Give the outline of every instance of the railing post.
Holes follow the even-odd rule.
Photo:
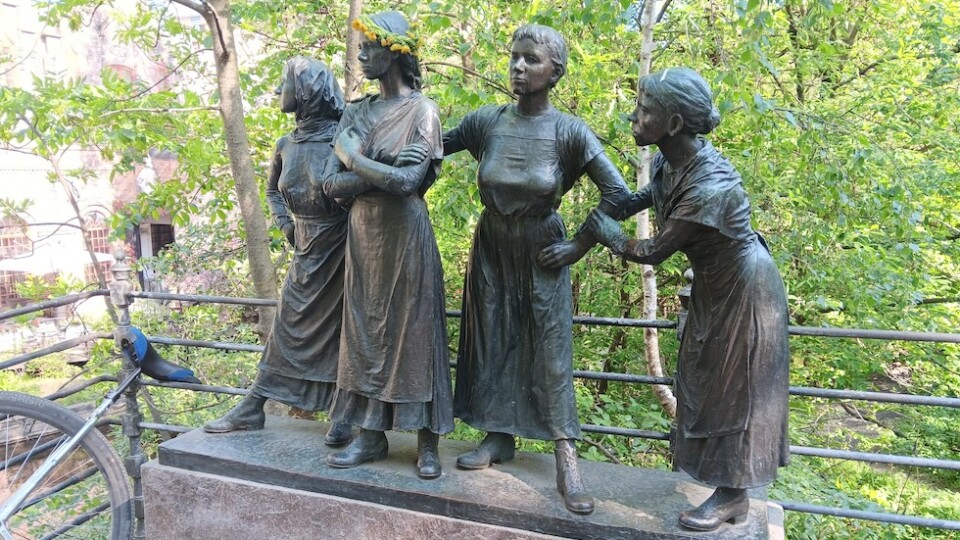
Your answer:
[[[141,383],[138,380],[124,391],[125,410],[122,416],[122,435],[128,438],[129,451],[124,461],[126,472],[132,478],[133,490],[132,510],[134,517],[134,530],[132,538],[138,540],[145,540],[143,493],[141,467],[146,461],[142,451],[141,440],[142,430],[140,426],[143,419],[136,397]],[[133,299],[127,295],[135,289],[131,276],[131,270],[124,248],[117,248],[114,254],[116,261],[112,267],[113,280],[110,286],[110,298],[117,311],[118,321],[114,336],[117,350],[122,350],[123,339],[133,342],[129,309]],[[136,368],[126,355],[122,355],[123,365],[119,376],[122,381]]]

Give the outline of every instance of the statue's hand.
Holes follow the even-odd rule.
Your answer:
[[[348,128],[341,132],[337,139],[334,150],[337,156],[348,168],[352,168],[353,161],[356,156],[361,154],[363,141],[354,128]]]
[[[554,244],[542,249],[537,256],[537,262],[540,267],[551,269],[558,268],[572,264],[581,259],[586,252],[582,251],[578,243],[572,240],[566,240]]]
[[[295,226],[293,222],[288,221],[281,226],[281,230],[284,235],[288,241],[290,245],[296,248],[295,235]]]
[[[623,236],[619,225],[616,221],[601,211],[594,209],[589,215],[586,222],[587,227],[597,240],[604,245],[609,247],[622,236]]]
[[[402,147],[394,162],[394,166],[399,167],[420,164],[428,157],[428,148],[426,144],[420,143],[413,143]]]

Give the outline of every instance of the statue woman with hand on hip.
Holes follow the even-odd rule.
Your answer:
[[[514,458],[516,436],[555,441],[557,484],[567,510],[586,515],[594,510],[594,500],[587,492],[579,473],[575,442],[581,435],[573,385],[572,314],[573,306],[569,266],[596,244],[589,232],[565,242],[566,228],[556,209],[577,180],[585,173],[601,192],[600,207],[614,214],[630,195],[628,189],[594,134],[581,119],[559,112],[550,104],[549,93],[567,70],[567,48],[563,37],[553,28],[528,23],[513,33],[510,64],[510,81],[517,103],[484,107],[467,115],[444,139],[445,155],[467,149],[478,162],[477,180],[484,209],[476,229],[465,282],[455,395],[455,414],[471,426],[488,432],[479,446],[457,458],[458,468],[479,469]]]

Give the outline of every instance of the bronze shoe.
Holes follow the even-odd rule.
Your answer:
[[[360,435],[354,438],[352,442],[341,451],[328,455],[326,459],[328,466],[335,468],[350,468],[355,467],[365,462],[385,459],[388,451],[388,440],[382,431],[361,430]]]
[[[478,470],[487,468],[493,463],[502,463],[512,460],[515,455],[515,441],[512,435],[504,433],[489,432],[477,447],[472,450],[458,456],[456,463],[458,468],[470,470]]]
[[[711,531],[717,529],[723,522],[731,522],[737,524],[745,522],[748,516],[749,508],[749,500],[745,489],[725,488],[717,488],[713,494],[703,503],[694,509],[681,512],[678,519],[680,524],[687,528],[699,531]]]
[[[263,428],[265,423],[265,416],[263,408],[267,399],[251,391],[247,396],[224,416],[206,423],[202,428],[209,433],[224,433],[239,430],[258,430]]]
[[[425,428],[418,431],[418,448],[417,471],[418,476],[422,479],[434,479],[441,476],[442,470],[439,458],[438,445],[439,435]]]
[[[324,442],[327,446],[334,447],[342,446],[350,442],[353,435],[352,432],[352,427],[350,424],[338,422],[332,422],[325,436]]]
[[[578,466],[575,443],[568,439],[556,440],[555,454],[557,471],[557,487],[563,498],[565,507],[571,512],[583,515],[591,514],[595,508],[594,500],[586,491],[583,485]]]

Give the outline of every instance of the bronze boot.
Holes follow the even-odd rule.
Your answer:
[[[385,459],[388,451],[388,442],[384,432],[362,429],[359,434],[341,451],[328,455],[326,459],[328,466],[335,468],[351,468],[365,462]]]
[[[458,456],[456,463],[458,468],[472,470],[477,470],[487,468],[493,463],[500,463],[512,460],[515,454],[515,441],[513,436],[507,433],[489,432],[478,446],[472,450]]]
[[[439,435],[430,431],[428,428],[423,428],[418,431],[418,448],[417,471],[418,476],[423,479],[434,479],[439,477],[442,472],[439,456],[438,447]]]
[[[682,526],[699,531],[711,531],[718,528],[724,522],[729,521],[735,524],[745,522],[749,511],[749,500],[745,489],[719,487],[704,503],[694,509],[682,512],[679,516],[679,521]]]
[[[211,433],[224,433],[236,430],[258,430],[263,428],[265,421],[264,406],[267,399],[251,390],[235,407],[222,417],[207,423],[203,426],[204,431]]]
[[[334,447],[342,446],[350,442],[352,435],[352,427],[349,423],[335,422],[331,422],[330,426],[325,436],[324,442],[327,446]]]
[[[594,500],[586,491],[583,485],[578,465],[575,442],[570,439],[562,439],[555,442],[555,452],[557,471],[557,486],[563,498],[565,507],[571,512],[585,515],[594,512]]]

